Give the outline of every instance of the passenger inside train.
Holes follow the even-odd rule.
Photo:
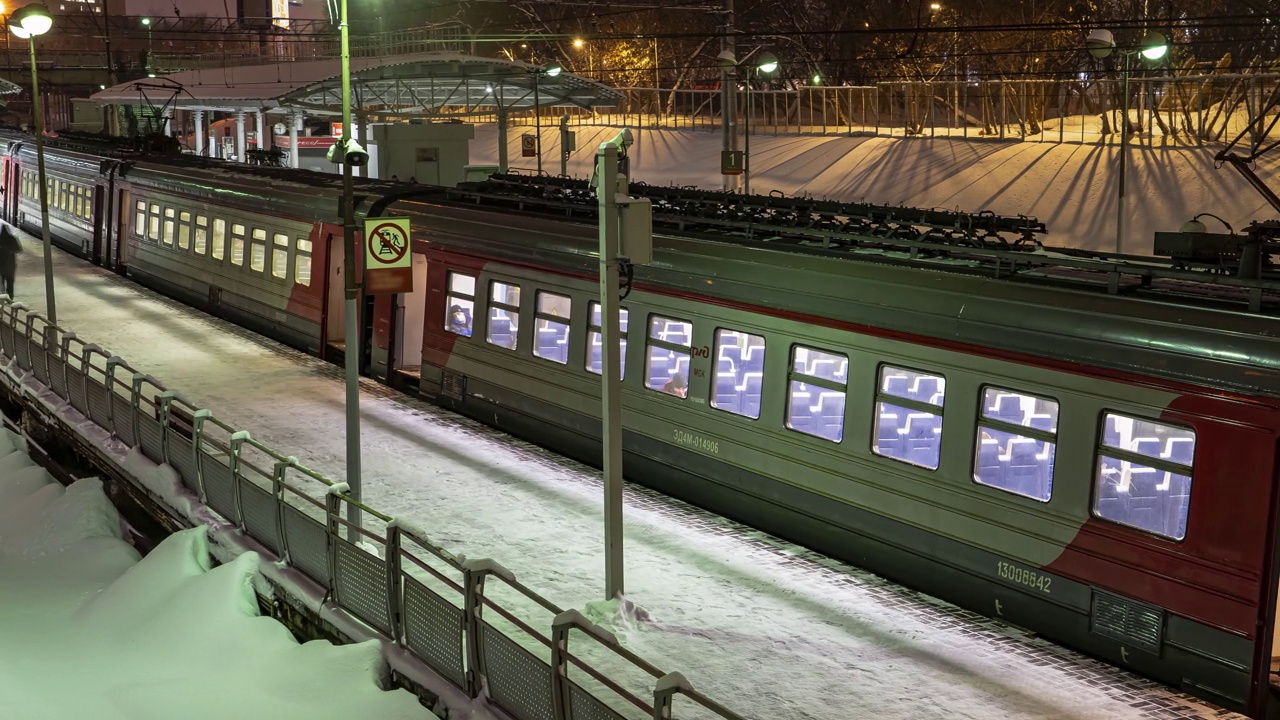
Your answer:
[[[452,305],[450,309],[449,324],[448,331],[468,337],[472,335],[471,319],[469,314],[458,305]]]
[[[662,387],[662,391],[676,396],[682,398],[687,397],[688,390],[687,379],[683,373],[677,372],[671,376],[669,381]]]

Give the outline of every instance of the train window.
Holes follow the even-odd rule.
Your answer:
[[[601,310],[599,302],[589,302],[589,320],[586,369],[595,374],[602,374],[602,336],[600,328],[601,318]],[[620,347],[620,379],[625,378],[628,317],[630,312],[623,306],[619,309]]]
[[[476,282],[473,276],[452,272],[448,272],[448,304],[445,320],[445,329],[449,332],[469,337],[472,336],[475,286]]]
[[[294,274],[295,283],[304,286],[309,286],[311,279],[311,259],[312,243],[310,240],[296,239],[296,248]]]
[[[252,271],[258,272],[262,272],[265,266],[266,244],[266,240],[267,234],[265,230],[260,228],[254,228],[251,233],[250,250],[250,267]]]
[[[682,398],[687,398],[692,328],[692,322],[668,318],[650,314],[646,361],[646,386],[652,389]]]
[[[754,419],[759,419],[762,388],[762,374],[766,340],[761,336],[724,329],[717,329],[715,341],[716,375],[711,401],[712,407]]]
[[[226,221],[219,218],[213,218],[213,225],[211,253],[211,257],[216,260],[223,260],[225,252],[226,228]]]
[[[535,335],[534,355],[561,364],[568,364],[570,326],[572,300],[567,296],[541,291],[536,292]]]
[[[973,477],[977,483],[1045,502],[1051,499],[1058,420],[1059,403],[1053,400],[997,387],[983,387],[982,403],[977,427]]]
[[[135,226],[135,234],[141,237],[145,237],[147,213],[146,212],[146,201],[140,200],[136,203]]]
[[[191,223],[192,215],[188,212],[184,211],[179,213],[178,240],[178,246],[182,249],[188,249],[190,245]]]
[[[153,203],[150,205],[149,228],[148,237],[153,241],[159,242],[160,238],[160,205]]]
[[[78,216],[82,216],[84,205],[83,188],[76,186],[72,186],[71,189],[72,190],[71,199],[73,207],[71,208],[73,213]]]
[[[490,297],[487,334],[486,339],[489,343],[513,350],[517,348],[518,340],[520,297],[520,287],[516,285],[497,281],[490,281]]]
[[[872,445],[873,453],[929,469],[938,469],[941,434],[943,421],[942,412],[945,396],[945,377],[882,364],[879,375],[880,380],[876,398],[876,433]]]
[[[197,215],[195,219],[194,238],[194,251],[198,254],[202,255],[206,253],[208,241],[208,217],[201,215]]]
[[[230,253],[230,260],[233,265],[242,266],[244,261],[245,231],[245,225],[236,223],[232,225],[231,230]]]
[[[162,240],[163,244],[172,246],[174,244],[175,232],[175,212],[173,208],[166,207],[164,211],[164,231]]]
[[[786,428],[836,442],[842,440],[848,369],[848,360],[846,355],[795,344],[792,349],[788,393]],[[722,367],[726,364],[722,359],[717,361]]]
[[[1160,422],[1107,412],[1103,416],[1103,428],[1099,440],[1096,467],[1094,513],[1099,517],[1175,540],[1185,539],[1192,477],[1192,470],[1196,438],[1193,430]]]
[[[287,275],[288,267],[288,261],[289,239],[287,235],[279,233],[273,233],[272,265],[272,273],[273,277],[284,279]]]

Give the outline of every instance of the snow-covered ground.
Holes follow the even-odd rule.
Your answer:
[[[665,671],[683,671],[699,689],[751,718],[833,719],[872,715],[885,718],[1135,718],[1194,717],[1201,705],[1185,697],[975,616],[638,488],[628,489],[626,517],[628,595],[653,616],[640,622],[596,614],[631,648]],[[582,609],[602,595],[603,546],[598,473],[365,380],[362,390],[365,497],[369,504],[424,529],[433,540],[473,558],[494,557],[559,606]],[[339,480],[343,471],[341,370],[141,289],[123,278],[57,253],[58,314],[63,325],[104,346],[264,442]],[[19,263],[18,298],[36,308],[43,307],[40,248],[29,240]]]
[[[378,641],[338,646],[322,640],[299,644],[284,626],[259,614],[252,584],[259,558],[250,552],[227,564],[211,568],[204,526],[172,535],[143,560],[122,538],[121,521],[97,479],[82,479],[65,489],[26,456],[22,439],[0,429],[0,649],[0,717],[27,720],[187,718],[193,720],[251,717],[308,720],[370,717],[407,720],[433,717],[405,691],[381,691],[376,684],[384,668]]]
[[[847,201],[1033,216],[1047,223],[1046,244],[1110,251],[1115,250],[1118,184],[1117,145],[968,139],[760,134],[751,139],[752,193],[765,194],[774,191]],[[1176,231],[1197,213],[1212,212],[1239,229],[1252,220],[1274,219],[1275,211],[1230,167],[1215,168],[1213,157],[1219,146],[1189,147],[1156,141],[1155,146],[1131,144],[1126,185],[1128,216],[1124,253],[1151,254],[1155,231]],[[630,152],[633,178],[651,184],[721,189],[720,162],[721,138],[718,132],[635,129],[635,143]],[[567,165],[570,176],[590,177],[596,146],[617,134],[617,128],[576,126],[578,148]],[[495,125],[478,125],[471,147],[471,163],[497,165],[497,131]],[[559,128],[542,127],[543,171],[559,173]],[[533,173],[535,159],[520,157],[520,135],[533,128],[515,128],[508,134],[510,168]],[[1280,172],[1280,159],[1263,157],[1255,171],[1264,178]],[[1213,232],[1224,231],[1214,221],[1204,220]]]

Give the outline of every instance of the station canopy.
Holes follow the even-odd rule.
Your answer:
[[[520,62],[448,52],[433,52],[351,60],[353,111],[384,116],[434,116],[461,117],[528,110],[534,107],[614,107],[623,95],[602,84],[565,72],[551,76],[543,67]],[[167,106],[172,109],[235,112],[282,112],[294,110],[310,115],[341,115],[341,69],[338,59],[192,70],[122,83],[95,93],[90,99],[103,104]]]

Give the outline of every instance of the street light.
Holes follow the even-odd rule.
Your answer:
[[[534,80],[534,104],[536,137],[535,142],[538,175],[542,175],[542,164],[541,141],[539,79],[543,75],[555,77],[561,73],[562,67],[555,61],[541,68],[534,67],[529,70]]]
[[[152,20],[148,17],[142,17],[141,24],[147,29],[148,37],[148,46],[146,60],[146,69],[149,77],[154,77],[154,67],[152,37]]]
[[[1157,32],[1148,32],[1137,46],[1119,49],[1123,59],[1122,70],[1122,115],[1120,123],[1120,141],[1118,185],[1116,254],[1122,253],[1125,229],[1127,153],[1129,118],[1129,92],[1128,88],[1131,57],[1136,54],[1149,61],[1157,61],[1164,57],[1169,49],[1165,36]],[[1090,54],[1095,58],[1101,59],[1109,56],[1118,50],[1112,33],[1104,29],[1098,29],[1090,33],[1085,43]]]
[[[32,75],[32,111],[36,139],[41,227],[44,250],[44,262],[46,293],[46,313],[49,324],[57,325],[52,262],[52,247],[48,215],[48,187],[46,177],[44,151],[44,131],[43,112],[38,82],[35,48],[35,37],[46,33],[52,28],[52,18],[48,10],[43,4],[33,3],[18,9],[10,17],[8,21],[11,32],[19,38],[28,40]]]
[[[745,128],[743,162],[743,187],[744,195],[750,195],[750,139],[753,122],[752,87],[749,72],[746,85],[747,105],[747,123]],[[771,74],[777,70],[779,65],[778,59],[771,53],[766,51],[759,56],[754,67],[760,73],[766,75]]]

